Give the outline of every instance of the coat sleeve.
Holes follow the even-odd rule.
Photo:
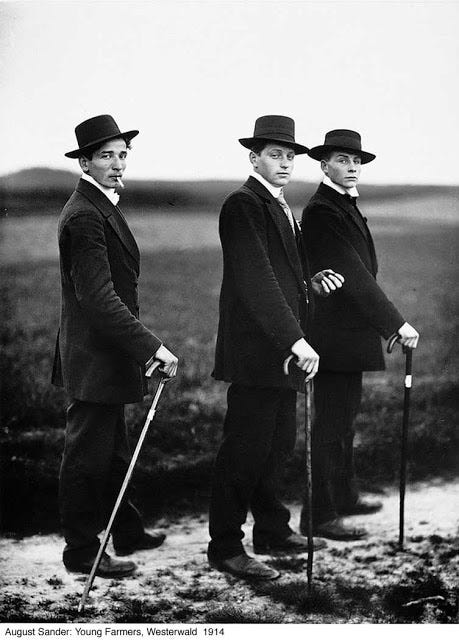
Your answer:
[[[226,268],[230,268],[236,293],[254,322],[276,348],[283,351],[288,349],[304,335],[298,320],[287,302],[271,264],[269,257],[265,214],[262,205],[246,194],[233,194],[224,205],[220,219],[220,234]]]
[[[358,253],[346,236],[346,232],[338,217],[325,208],[317,207],[312,213],[306,209],[303,213],[302,232],[314,272],[327,268],[331,268],[344,276],[345,282],[341,290],[335,295],[344,297],[348,300],[362,317],[386,339],[398,330],[404,323],[404,319],[376,282],[375,278],[365,265]]]
[[[114,289],[108,256],[103,220],[98,212],[89,210],[76,213],[67,221],[65,232],[69,243],[70,259],[69,267],[71,279],[77,300],[89,323],[105,341],[111,343],[114,347],[123,351],[142,365],[155,353],[161,344],[160,340],[139,321],[122,301]]]

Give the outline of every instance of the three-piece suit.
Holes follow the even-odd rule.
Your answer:
[[[277,497],[277,476],[284,457],[293,450],[296,434],[296,392],[304,388],[304,372],[292,366],[288,376],[283,373],[283,363],[294,343],[307,335],[311,312],[310,275],[303,243],[297,224],[295,234],[280,204],[262,183],[251,176],[243,186],[228,196],[221,210],[219,228],[223,257],[223,278],[221,290],[214,378],[231,383],[228,389],[228,408],[224,424],[224,438],[216,459],[210,509],[210,534],[209,557],[217,561],[243,554],[241,527],[250,508],[254,517],[253,542],[283,540],[290,534],[289,512]]]
[[[123,404],[141,401],[146,392],[144,365],[158,350],[162,342],[140,322],[138,293],[139,249],[122,213],[100,189],[81,178],[61,214],[58,231],[62,295],[60,323],[52,377],[52,383],[64,387],[71,399],[67,412],[66,437],[60,479],[60,504],[62,523],[67,546],[64,552],[64,562],[83,560],[93,557],[99,546],[97,535],[105,526],[129,462],[129,451]],[[127,498],[121,507],[112,531],[114,544],[128,544],[143,535],[143,527],[139,513]]]
[[[373,240],[365,219],[358,209],[354,199],[322,183],[303,211],[301,230],[311,266],[314,272],[328,267],[343,275],[345,280],[342,288],[329,297],[317,299],[311,334],[311,344],[320,356],[319,371],[314,380],[315,419],[313,426],[313,516],[315,525],[335,518],[358,500],[353,457],[353,423],[360,406],[362,386],[362,371],[384,370],[381,336],[387,339],[404,324],[404,319],[376,282],[378,267]]]

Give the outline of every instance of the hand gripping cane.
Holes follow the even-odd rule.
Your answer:
[[[96,557],[90,573],[87,579],[84,590],[79,603],[78,608],[79,613],[83,612],[86,600],[93,583],[103,554],[106,548],[110,534],[112,526],[123,498],[131,477],[144,440],[150,424],[154,417],[159,399],[166,383],[172,379],[163,374],[160,380],[143,428],[138,440],[136,447],[129,466],[107,525]],[[155,361],[149,368],[145,375],[149,378],[155,369],[161,365],[161,361]]]
[[[404,540],[404,511],[406,478],[407,456],[407,439],[409,418],[410,406],[410,392],[412,384],[412,361],[413,349],[402,346],[402,349],[406,356],[405,376],[404,385],[404,402],[402,426],[401,451],[400,464],[400,492],[399,515],[399,539],[398,544],[400,550],[403,550]],[[394,334],[389,340],[386,352],[391,353],[395,344],[399,339],[398,334]]]
[[[307,533],[308,545],[307,568],[308,597],[311,595],[312,587],[312,576],[314,551],[313,530],[312,507],[312,447],[311,443],[312,425],[312,379],[305,382],[305,442],[306,464],[306,485],[308,512],[307,515]],[[284,361],[284,374],[288,376],[288,369],[290,362],[295,356],[291,355]]]

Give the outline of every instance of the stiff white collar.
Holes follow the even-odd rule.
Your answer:
[[[328,176],[324,176],[323,183],[333,189],[339,193],[343,195],[347,194],[353,197],[358,197],[359,195],[357,188],[353,186],[347,189],[333,182]]]
[[[81,178],[89,182],[99,189],[110,201],[113,205],[117,206],[120,196],[116,192],[114,188],[108,188],[104,186],[99,183],[91,176],[85,173],[82,173]]]
[[[258,173],[254,171],[250,175],[255,178],[270,192],[273,197],[277,199],[279,197],[282,187],[277,187],[268,182],[265,178]]]

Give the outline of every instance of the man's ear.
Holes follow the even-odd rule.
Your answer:
[[[86,157],[82,156],[80,156],[78,160],[81,168],[84,173],[88,173],[89,169],[88,164],[88,160]]]
[[[257,168],[258,164],[258,160],[259,156],[255,153],[256,152],[250,151],[249,157],[250,161],[254,168]]]
[[[321,168],[324,174],[328,176],[328,164],[325,160],[321,160]]]

